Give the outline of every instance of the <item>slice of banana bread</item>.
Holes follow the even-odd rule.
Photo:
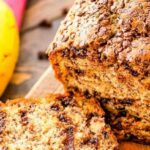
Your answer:
[[[5,104],[1,104],[0,109],[0,149],[3,150],[19,150],[17,149],[26,150],[75,150],[113,150],[117,149],[118,145],[116,140],[109,126],[110,125],[105,124],[104,113],[97,103],[92,99],[87,100],[80,96],[74,97],[70,95],[66,94],[67,95],[51,95],[47,98],[40,99],[34,100],[33,99],[25,100],[21,99],[8,102]]]
[[[150,0],[76,0],[73,6],[69,12],[66,18],[62,23],[53,42],[51,43],[48,51],[50,59],[58,79],[63,83],[66,90],[76,92],[80,91],[85,94],[86,97],[97,96],[98,98],[113,99],[117,101],[129,101],[127,100],[136,101],[129,107],[125,107],[131,116],[133,108],[135,112],[140,114],[141,119],[145,119],[146,116],[149,125],[150,123],[150,99]],[[145,133],[145,129],[142,129],[138,136],[140,141],[145,136],[150,143],[149,138]],[[150,133],[149,128],[146,132]]]

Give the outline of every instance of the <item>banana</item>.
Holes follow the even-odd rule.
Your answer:
[[[19,48],[19,33],[15,18],[12,11],[6,3],[2,0],[0,0],[0,96],[2,95],[8,84],[11,78],[14,71],[15,66],[18,58]]]

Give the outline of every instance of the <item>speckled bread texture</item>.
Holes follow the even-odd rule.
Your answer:
[[[141,143],[150,144],[150,117],[149,119],[150,113],[148,110],[149,110],[149,106],[148,102],[146,102],[142,104],[136,101],[127,100],[123,101],[121,99],[121,101],[113,99],[101,99],[101,105],[107,113],[106,120],[111,126],[113,130],[118,138],[120,140],[124,139],[125,140],[133,140]]]
[[[65,95],[51,95],[47,98],[39,99],[35,100],[31,99],[27,100],[20,99],[13,101],[8,102],[5,104],[1,104],[0,109],[0,149],[3,150],[28,150],[90,150],[113,150],[117,149],[118,145],[114,135],[110,129],[109,125],[105,125],[104,113],[97,103],[92,99],[87,100],[81,96],[73,97],[67,94]]]
[[[142,115],[147,117],[149,125],[150,116],[146,114],[150,112],[150,0],[76,0],[73,6],[69,12],[66,18],[62,23],[55,37],[48,50],[50,59],[56,74],[56,77],[63,83],[66,90],[76,92],[81,91],[88,97],[93,96],[110,99],[116,99],[116,101],[123,101],[134,100],[138,105],[131,104],[131,108],[137,108],[133,111]],[[145,133],[141,131],[137,138],[138,138],[140,142]],[[150,134],[150,130],[148,127],[148,131]],[[127,109],[130,115],[130,110]],[[116,107],[113,104],[112,107]]]

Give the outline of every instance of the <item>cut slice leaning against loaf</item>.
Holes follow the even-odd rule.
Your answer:
[[[5,104],[1,104],[0,109],[0,150],[17,150],[19,149],[24,150],[86,150],[113,150],[117,149],[118,145],[116,140],[109,126],[105,124],[104,117],[105,116],[103,111],[93,99],[88,100],[80,96],[74,97],[70,95],[66,94],[67,95],[51,95],[47,98],[37,99],[36,100],[32,99],[24,100],[26,99],[21,99],[10,101]]]
[[[76,92],[80,91],[88,97],[95,96],[101,101],[105,99],[109,100],[114,115],[115,113],[115,104],[119,105],[133,120],[138,116],[141,121],[135,125],[139,127],[138,136],[135,133],[136,129],[130,133],[134,140],[146,143],[150,143],[150,87],[150,4],[149,0],[76,0],[73,6],[69,12],[66,18],[62,23],[58,31],[54,40],[51,44],[48,51],[50,59],[58,79],[63,83],[66,90]],[[120,132],[123,136],[117,137],[122,139],[126,139],[125,136],[129,136],[124,131],[128,130],[127,126],[122,126],[122,129],[114,131]],[[110,112],[108,105],[104,105],[106,111]],[[148,122],[148,126],[144,128],[144,122]],[[127,117],[123,119],[128,119]]]

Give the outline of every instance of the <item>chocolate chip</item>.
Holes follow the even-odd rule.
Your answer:
[[[73,134],[74,130],[73,127],[68,127],[65,131],[67,135],[66,138],[63,143],[64,143],[65,149],[66,150],[75,150],[74,143],[74,138]]]
[[[124,64],[124,68],[130,70],[130,68],[129,64],[125,62]]]
[[[51,106],[51,110],[55,111],[59,111],[60,109],[59,105],[55,104]]]
[[[150,73],[149,71],[145,71],[144,74],[144,76],[148,77]]]
[[[136,77],[140,75],[139,74],[138,72],[134,70],[130,70],[131,74]]]
[[[118,109],[121,113],[121,111],[125,111],[125,106],[121,106],[117,107],[117,111]]]
[[[131,68],[128,63],[126,63],[124,64],[125,68],[125,69],[129,70],[129,71],[132,75],[136,77],[139,76],[139,73]]]
[[[119,115],[122,117],[126,117],[127,112],[126,111],[122,111],[118,113],[120,114]]]
[[[129,141],[128,140],[130,141],[131,140],[137,140],[138,138],[132,134],[125,134],[125,140]]]
[[[44,53],[46,52],[40,51],[38,53],[38,59],[41,60],[48,60],[48,54]]]
[[[101,98],[100,101],[102,104],[107,104],[109,100],[110,102],[110,99],[106,98]]]
[[[76,15],[80,17],[81,17],[85,15],[85,12],[80,12]]]
[[[67,115],[63,114],[60,114],[58,117],[61,122],[68,123],[70,122],[70,119],[65,116]]]
[[[99,95],[97,91],[94,91],[93,93],[94,97],[97,97]]]
[[[23,111],[25,110],[21,111],[20,110],[20,115],[22,124],[25,126],[29,123],[28,122],[27,111]]]
[[[62,52],[62,57],[69,57],[70,55],[70,50],[66,48],[66,50],[65,48]]]
[[[90,99],[92,96],[87,89],[85,92],[84,90],[84,96],[88,99]]]
[[[75,86],[74,89],[75,92],[78,92],[79,91],[78,87]]]
[[[1,135],[5,126],[5,122],[6,114],[5,112],[0,112],[0,133]]]
[[[87,116],[87,120],[91,120],[93,117],[97,117],[99,115],[95,112],[91,113],[90,112]]]
[[[140,118],[136,116],[134,116],[134,117],[136,121],[141,121],[141,118]]]
[[[122,126],[120,122],[118,122],[115,126],[114,124],[114,128],[118,130],[122,130]]]
[[[98,139],[96,138],[87,138],[89,139],[85,139],[82,144],[87,145],[87,144],[98,145]]]
[[[74,72],[78,75],[84,75],[85,72],[84,71],[79,69],[75,69]]]
[[[98,58],[99,62],[101,62],[107,59],[107,57],[104,53],[100,52],[98,52]]]
[[[68,133],[66,134],[70,134],[68,135],[73,134],[74,130],[74,128],[73,127],[68,127],[65,131]]]
[[[73,55],[73,57],[84,58],[87,56],[87,49],[85,48],[78,49],[74,47],[72,47],[71,50],[73,53],[72,57]]]
[[[70,97],[64,97],[60,99],[61,103],[62,106],[65,107],[69,106],[72,100],[72,98]]]
[[[68,8],[63,8],[62,10],[62,14],[65,15],[68,13]]]
[[[109,138],[108,133],[104,131],[103,134],[105,139],[108,139]]]
[[[133,104],[133,100],[129,99],[123,99],[125,100],[120,100],[120,104],[124,104],[131,105]]]
[[[49,28],[52,27],[52,22],[47,21],[49,20],[44,20],[38,25],[40,26]]]

